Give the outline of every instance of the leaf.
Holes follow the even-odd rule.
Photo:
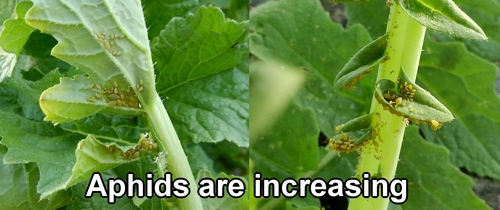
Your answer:
[[[28,12],[26,18],[27,23],[45,33],[49,33],[57,39],[59,43],[51,50],[53,55],[88,73],[89,77],[99,83],[105,80],[108,85],[118,81],[122,91],[128,86],[132,88],[142,103],[150,104],[155,94],[153,83],[154,79],[146,28],[144,24],[143,16],[139,2],[116,2],[112,4],[105,1],[100,3],[90,3],[79,1],[60,2],[55,1],[33,1],[34,5]],[[81,98],[73,98],[72,103],[65,103],[52,106],[56,111],[65,109],[69,112],[85,111],[83,113],[90,115],[95,112],[83,109],[80,103]],[[68,121],[67,116],[60,116],[50,119],[62,122]],[[49,90],[43,95],[50,95],[50,90],[58,92],[57,86]],[[139,84],[144,84],[143,91],[139,91]],[[96,18],[96,11],[100,16]],[[56,14],[49,16],[45,14]],[[124,53],[125,51],[134,53]]]
[[[196,142],[217,142],[226,139],[235,143],[240,146],[248,147],[248,66],[246,62],[248,58],[248,45],[245,41],[247,29],[246,23],[238,23],[225,19],[221,11],[213,7],[201,7],[195,14],[191,14],[184,18],[173,19],[160,34],[152,46],[153,59],[156,63],[155,67],[157,74],[157,86],[159,94],[164,100],[164,105],[173,113],[179,113],[170,116],[181,139]]]
[[[416,21],[425,26],[441,32],[451,34],[457,37],[478,40],[486,40],[487,38],[480,26],[479,26],[451,0],[398,0],[398,4]]]
[[[33,4],[30,2],[20,2],[16,7],[17,19],[12,19],[5,22],[4,25],[5,28],[1,31],[0,36],[0,44],[3,49],[7,52],[12,53],[18,55],[31,34],[35,29],[32,27],[26,24],[24,19],[27,11]]]
[[[239,210],[248,209],[249,204],[248,201],[248,191],[246,187],[245,194],[239,198],[233,198],[227,195],[222,198],[212,198],[203,200],[203,205],[204,209],[218,209]],[[213,180],[220,179],[232,180],[233,179],[238,179],[242,180],[245,186],[247,186],[247,182],[244,178],[232,175],[228,175],[224,173],[219,173],[217,177],[212,176],[209,171],[205,170],[200,170],[198,174],[197,181],[198,182],[203,178],[209,178]]]
[[[372,38],[375,38],[383,35],[386,33],[387,23],[387,19],[389,15],[389,8],[384,1],[370,1],[362,4],[346,4],[346,15],[348,20],[347,23],[347,28],[350,28],[356,25],[362,24],[370,34]]]
[[[7,53],[0,49],[0,83],[6,78],[10,77],[13,71],[14,67],[16,63],[16,55],[12,53]]]
[[[369,140],[374,139],[374,128],[371,127],[372,120],[373,118],[373,114],[368,114],[356,118],[349,121],[336,127],[336,133],[341,133],[334,136],[329,140],[328,147],[331,150],[336,150],[340,152],[350,153],[351,152],[359,149],[366,144]]]
[[[300,87],[305,79],[305,75],[298,69],[290,68],[280,64],[268,64],[261,61],[251,62],[250,71],[250,109],[251,107],[250,116],[250,138],[251,144],[258,137],[267,131],[273,124],[275,120],[279,117]]]
[[[464,44],[450,43],[443,44],[427,41],[424,45],[417,82],[433,93],[457,118],[450,124],[445,126],[435,134],[427,129],[423,128],[424,134],[427,140],[444,145],[451,151],[451,162],[459,167],[465,167],[468,171],[473,172],[481,176],[487,176],[500,179],[500,159],[498,135],[500,128],[500,114],[496,110],[500,105],[500,100],[495,93],[495,80],[497,72],[496,66],[466,51]]]
[[[369,34],[359,25],[345,31],[340,25],[332,23],[329,16],[325,13],[319,1],[309,1],[291,0],[287,1],[271,2],[256,7],[250,14],[250,46],[252,54],[267,62],[280,62],[306,71],[307,79],[295,98],[294,101],[304,107],[310,107],[315,113],[318,124],[323,132],[329,136],[333,136],[335,126],[366,113],[370,106],[369,100],[373,95],[374,75],[367,75],[360,83],[360,88],[347,92],[335,91],[333,87],[333,81],[338,72],[358,50],[370,42]]]
[[[401,153],[402,155],[398,168],[397,176],[407,178],[409,183],[408,187],[408,192],[414,192],[408,195],[408,199],[406,203],[402,205],[403,209],[479,209],[490,209],[485,202],[479,199],[472,191],[473,182],[469,177],[463,174],[449,162],[449,152],[441,146],[437,146],[427,142],[419,136],[418,130],[416,126],[411,126],[406,129]]]
[[[1,199],[0,208],[5,209],[55,209],[67,205],[70,201],[70,197],[67,191],[62,191],[52,198],[48,199],[40,200],[40,196],[36,191],[36,185],[40,177],[38,167],[34,164],[5,164],[1,161],[0,164],[0,174],[2,178],[0,182],[1,189],[0,192],[0,201]],[[6,147],[0,144],[0,161],[2,159],[7,151]]]
[[[40,169],[40,180],[37,186],[37,192],[41,194],[41,198],[45,198],[60,190],[65,189],[89,177],[92,173],[106,170],[113,167],[131,161],[122,158],[122,152],[116,147],[110,150],[109,146],[104,145],[91,136],[81,141],[82,137],[79,135],[68,133],[60,129],[54,127],[49,122],[34,122],[18,116],[0,111],[0,116],[9,120],[0,121],[0,133],[3,138],[1,143],[7,146],[9,149],[4,158],[4,163],[20,163],[37,162]]]
[[[436,33],[429,33],[427,37],[444,42],[449,42],[460,41],[466,44],[468,50],[476,54],[493,62],[500,60],[500,55],[496,52],[500,52],[500,35],[496,32],[500,30],[500,23],[494,20],[500,15],[500,2],[493,0],[471,1],[463,0],[455,0],[454,2],[476,22],[482,29],[488,37],[488,41],[481,41],[462,39],[457,39],[453,37]]]
[[[0,107],[1,110],[11,113],[15,113],[28,119],[36,120],[38,121],[43,119],[43,114],[37,102],[40,95],[43,90],[51,85],[56,84],[60,76],[57,71],[53,71],[45,75],[45,77],[35,82],[25,80],[20,73],[20,71],[16,71],[12,76],[2,83],[0,85],[0,102],[5,105]],[[24,58],[19,61],[21,62],[25,62]]]
[[[301,108],[292,102],[281,117],[277,120],[275,124],[266,135],[259,137],[257,142],[252,144],[250,156],[255,163],[254,171],[262,172],[263,177],[268,177],[272,174],[274,178],[282,179],[304,172],[317,169],[318,158],[317,141],[318,127],[313,112],[310,108]],[[283,175],[277,175],[275,171],[281,171]],[[300,128],[291,132],[290,128]],[[286,176],[285,174],[291,174]]]
[[[438,100],[434,96],[411,81],[406,75],[403,70],[400,70],[399,83],[394,83],[393,81],[384,79],[380,80],[377,84],[375,92],[375,96],[376,100],[392,113],[409,119],[416,123],[423,121],[429,123],[434,127],[442,127],[434,124],[439,123],[448,122],[454,119],[453,114]],[[410,96],[405,95],[404,89],[409,91]]]
[[[9,148],[8,152],[4,155],[4,163],[20,163],[37,162],[40,170],[40,180],[37,186],[37,192],[41,194],[42,199],[62,188],[60,184],[65,182],[71,175],[71,168],[75,162],[74,151],[76,148],[77,140],[81,140],[81,136],[67,133],[59,129],[55,129],[50,123],[34,122],[18,116],[0,111],[1,118],[3,119],[0,123],[0,132],[3,137],[1,143],[5,145]]]
[[[143,10],[146,23],[148,30],[148,36],[149,40],[153,40],[153,38],[157,37],[160,33],[165,27],[172,19],[177,17],[181,17],[187,14],[187,13],[198,5],[198,0],[171,0],[167,1],[145,0],[141,0],[141,4],[143,5]]]
[[[96,114],[91,116],[67,123],[61,124],[61,128],[73,132],[79,133],[85,135],[91,134],[95,137],[112,141],[116,143],[127,143],[131,146],[131,143],[136,144],[138,139],[140,138],[140,134],[147,132],[150,130],[148,119],[141,115],[137,116],[127,116],[115,115],[115,116],[103,114]]]
[[[100,197],[98,194],[93,194],[92,198],[86,198],[85,193],[90,180],[85,180],[85,181],[72,187],[71,189],[73,196],[73,201],[66,208],[70,210],[87,209],[138,209],[133,203],[131,198],[124,196],[120,198],[117,198],[115,204],[109,204],[107,198]],[[109,187],[107,180],[110,178],[116,178],[108,171],[101,174],[104,181],[103,181],[107,189]]]
[[[366,74],[372,71],[374,67],[384,60],[387,56],[385,53],[387,46],[387,34],[382,36],[371,42],[357,52],[347,63],[340,71],[337,75],[334,82],[334,89],[354,89],[354,85]]]
[[[45,120],[49,120],[54,122],[63,123],[83,118],[100,112],[112,114],[135,115],[143,113],[143,111],[137,103],[139,99],[129,86],[125,89],[121,86],[116,87],[112,84],[104,84],[83,76],[79,75],[73,78],[61,78],[61,83],[44,91],[40,98],[40,107],[46,115]],[[111,100],[116,102],[123,99],[125,107],[119,104],[111,104]],[[127,103],[134,101],[132,107]],[[106,89],[111,89],[115,91],[107,92]],[[122,81],[116,84],[121,84],[126,83]],[[112,93],[116,98],[111,97]],[[99,85],[100,89],[96,86]]]

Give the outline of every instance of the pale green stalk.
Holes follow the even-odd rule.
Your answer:
[[[377,134],[372,145],[370,144],[363,148],[359,161],[356,174],[357,179],[361,179],[363,172],[369,172],[371,176],[383,177],[388,180],[393,180],[396,170],[406,125],[403,118],[392,114],[388,111],[384,110],[374,97],[372,100],[371,113],[376,112],[372,124]],[[399,5],[392,4],[387,29],[388,37],[387,60],[379,65],[377,80],[386,79],[397,81],[400,69],[402,67],[411,80],[415,80],[425,33],[425,28],[407,15]],[[351,200],[349,206],[349,210],[355,210],[370,209],[379,210],[387,209],[389,200],[381,197],[375,198],[363,198],[362,196]]]
[[[171,121],[167,112],[165,109],[159,96],[156,94],[150,105],[144,107],[150,119],[155,132],[161,145],[165,148],[167,153],[166,155],[168,162],[168,166],[169,170],[172,174],[173,178],[184,178],[188,180],[190,184],[189,187],[191,191],[188,197],[179,199],[183,209],[190,210],[190,209],[203,210],[201,199],[197,193],[197,183],[194,178],[188,161],[182,146]]]

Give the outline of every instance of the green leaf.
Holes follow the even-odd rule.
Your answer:
[[[441,32],[451,34],[457,37],[478,40],[486,40],[487,38],[480,26],[479,26],[451,0],[397,0],[398,4],[416,21],[425,26]]]
[[[500,155],[499,148],[500,114],[497,110],[500,105],[500,100],[495,92],[495,79],[498,71],[496,66],[466,51],[465,45],[457,43],[449,43],[443,44],[427,41],[424,45],[417,82],[430,91],[453,113],[456,118],[453,122],[435,133],[423,128],[426,139],[446,146],[451,152],[451,162],[460,167],[464,167],[468,170],[482,176],[487,176],[500,179]]]
[[[16,55],[12,53],[7,53],[3,51],[4,50],[0,48],[0,67],[1,65],[0,72],[0,83],[6,78],[10,77],[13,71],[14,67],[16,63]]]
[[[36,185],[40,178],[38,167],[34,163],[26,164],[3,164],[3,161],[0,161],[0,175],[2,178],[0,182],[1,189],[0,192],[0,200],[3,200],[0,204],[0,209],[56,209],[67,205],[70,201],[70,196],[67,191],[62,191],[52,198],[48,199],[40,200],[40,196],[36,191]],[[0,145],[0,160],[2,160],[7,150],[6,146]]]
[[[305,75],[299,69],[289,68],[285,68],[285,66],[280,64],[269,64],[259,61],[261,62],[252,62],[250,68],[250,110],[251,108],[250,115],[250,137],[251,145],[256,138],[264,133],[269,129],[284,110],[289,102],[293,99],[293,95],[297,92],[305,79]]]
[[[404,138],[400,161],[397,171],[397,177],[402,177],[407,178],[409,183],[408,188],[408,199],[406,203],[402,205],[403,209],[480,209],[490,209],[485,202],[479,199],[472,191],[473,182],[469,177],[463,174],[449,162],[449,152],[441,146],[437,146],[427,142],[419,136],[418,128],[414,126],[409,126],[406,130]]]
[[[388,56],[385,54],[387,46],[387,34],[382,36],[371,42],[357,52],[340,71],[337,75],[334,82],[334,87],[336,90],[341,89],[354,89],[356,83],[366,74],[372,71],[374,67],[384,60]]]
[[[157,72],[157,81],[164,81],[157,83],[158,92],[161,94],[180,85],[230,69],[248,59],[247,43],[244,43],[247,30],[246,23],[239,23],[224,19],[223,13],[218,9],[214,7],[202,7],[194,14],[188,15],[185,19],[181,18],[175,19],[169,23],[154,42],[152,49],[153,57],[156,63],[155,68]]]
[[[1,110],[8,112],[17,114],[26,118],[39,121],[43,119],[43,114],[37,102],[42,91],[46,88],[57,83],[60,76],[57,71],[53,71],[45,75],[44,78],[34,82],[22,79],[21,72],[17,71],[10,77],[0,85],[0,100],[5,106],[0,107]],[[19,61],[23,62],[24,58]]]
[[[212,7],[201,7],[195,14],[191,14],[184,18],[172,19],[151,46],[157,74],[157,86],[159,94],[164,100],[164,105],[173,113],[178,113],[171,116],[174,125],[178,131],[180,139],[196,142],[217,142],[226,139],[242,146],[248,146],[248,129],[247,125],[248,113],[248,66],[246,62],[248,58],[248,45],[245,40],[247,30],[247,24],[227,20],[219,9]]]
[[[230,70],[203,78],[171,90],[163,94],[164,99],[163,104],[172,112],[177,114],[170,116],[178,132],[180,139],[189,142],[210,142],[215,143],[225,139],[243,147],[248,147],[249,143],[248,136],[248,119],[249,113],[248,100],[248,68],[247,64],[242,64]]]
[[[90,209],[138,209],[133,203],[131,198],[129,198],[126,196],[119,198],[117,198],[115,204],[109,204],[107,198],[100,197],[99,194],[95,194],[90,198],[85,197],[85,193],[90,180],[85,180],[85,181],[72,187],[71,189],[73,196],[73,201],[65,208],[69,210]],[[116,177],[108,171],[101,174],[105,185],[108,189],[107,179]]]
[[[385,1],[371,1],[361,4],[346,4],[346,15],[348,20],[347,23],[347,28],[350,28],[356,25],[362,24],[362,25],[366,26],[366,30],[370,33],[371,37],[374,38],[384,35],[386,32],[387,24],[386,24],[389,13],[390,8],[387,6]]]
[[[113,83],[107,84],[100,83],[83,76],[79,75],[74,78],[61,78],[61,83],[46,90],[42,94],[40,98],[40,107],[46,115],[45,120],[49,120],[54,122],[63,123],[68,122],[92,115],[99,112],[113,114],[136,115],[143,113],[139,105],[134,104],[132,107],[127,104],[133,101],[138,102],[137,95],[129,87],[125,89],[119,85],[117,91],[112,91],[108,94],[105,89],[116,89]],[[122,99],[127,106],[123,106],[116,104],[111,104],[111,101],[117,101]],[[120,82],[119,84],[126,84],[126,82]],[[96,88],[97,84],[102,88]],[[113,94],[117,98],[112,98]],[[124,97],[120,97],[123,93]],[[116,82],[117,80],[112,81]]]
[[[342,29],[341,25],[332,23],[331,19],[324,11],[319,1],[309,1],[292,0],[288,1],[270,2],[257,7],[250,13],[250,45],[252,54],[267,62],[280,62],[306,71],[307,79],[294,101],[305,107],[310,107],[315,113],[318,124],[323,132],[329,136],[333,136],[335,126],[366,113],[370,106],[369,100],[373,95],[374,75],[368,74],[361,82],[361,87],[349,92],[335,91],[333,87],[333,80],[340,70],[357,51],[371,41],[366,30],[358,25],[347,30]]]
[[[1,143],[10,148],[4,158],[4,163],[18,163],[37,162],[40,169],[40,180],[37,186],[37,190],[41,197],[45,198],[60,190],[65,189],[89,177],[93,172],[106,170],[120,164],[131,162],[122,157],[123,150],[128,149],[125,146],[121,152],[116,146],[113,150],[110,145],[105,145],[99,142],[93,137],[89,135],[85,140],[78,141],[83,138],[79,135],[67,133],[60,129],[54,127],[49,122],[34,122],[18,116],[0,111],[0,116],[9,120],[0,121],[0,133],[3,138]]]
[[[254,171],[262,172],[264,178],[272,175],[276,175],[275,171],[281,171],[285,174],[297,174],[317,169],[318,157],[317,142],[318,126],[314,117],[313,111],[309,108],[301,108],[292,102],[290,105],[267,134],[258,138],[257,142],[253,143],[251,149],[251,157],[255,163]],[[279,179],[283,179],[289,176],[272,176]],[[290,128],[300,128],[291,132]]]
[[[141,4],[143,5],[143,10],[148,31],[148,36],[149,40],[153,40],[153,38],[157,37],[160,33],[171,20],[176,17],[181,17],[187,14],[191,10],[197,6],[198,6],[198,0],[170,0],[166,1],[146,0],[141,0]]]
[[[145,25],[141,8],[139,2],[119,2],[112,4],[106,1],[98,3],[75,1],[64,2],[54,1],[33,1],[34,5],[28,12],[26,18],[27,23],[45,33],[49,33],[57,39],[59,43],[52,49],[52,55],[65,61],[86,72],[92,80],[99,84],[112,84],[117,80],[123,92],[129,85],[143,104],[149,104],[155,95],[153,69]],[[95,111],[84,110],[90,106],[81,106],[80,102],[86,99],[74,98],[73,103],[65,103],[54,105],[55,111],[67,109],[71,112],[81,112],[90,115]],[[48,119],[63,122],[68,121],[67,116],[60,116]],[[57,86],[53,89],[49,89],[45,94],[50,95],[50,91],[58,92]],[[139,84],[143,85],[143,90],[139,91]],[[80,95],[76,91],[74,95]],[[49,16],[45,14],[55,14]]]
[[[13,53],[18,55],[31,34],[35,29],[32,27],[26,24],[24,19],[26,13],[29,8],[34,4],[30,2],[20,2],[16,7],[17,19],[12,19],[5,22],[4,25],[5,28],[1,31],[0,36],[0,46],[7,52]]]
[[[77,141],[81,139],[81,135],[68,134],[68,133],[56,128],[48,122],[34,122],[18,116],[0,111],[1,118],[3,119],[0,123],[0,133],[3,137],[1,143],[10,148],[4,157],[4,163],[20,163],[37,162],[40,170],[40,180],[37,186],[37,192],[41,194],[42,199],[65,187],[59,186],[63,183],[71,176],[71,169],[75,162],[74,150],[76,149]]]
[[[73,132],[79,133],[85,135],[91,134],[97,138],[113,141],[116,143],[123,143],[131,145],[131,143],[136,144],[138,139],[140,138],[140,134],[150,131],[149,120],[145,117],[141,115],[137,116],[129,116],[100,114],[96,114],[91,116],[67,123],[61,124],[61,128]]]
[[[2,23],[13,16],[13,15],[15,8],[20,1],[21,3],[21,0],[7,0],[5,1],[1,1],[0,4],[0,23]]]
[[[239,198],[233,198],[227,195],[222,198],[212,198],[203,200],[203,205],[204,209],[218,209],[239,210],[248,209],[249,204],[248,201],[248,188],[245,188],[245,194]],[[198,174],[197,181],[198,182],[203,178],[209,178],[213,180],[218,179],[227,179],[231,180],[236,178],[242,180],[246,187],[247,183],[244,178],[232,175],[228,175],[224,173],[219,173],[217,177],[212,176],[209,171],[205,170],[200,170]]]
[[[435,123],[439,123],[448,122],[454,119],[453,114],[438,100],[430,93],[412,82],[407,77],[403,70],[400,70],[399,83],[394,83],[393,81],[384,79],[377,82],[377,87],[375,91],[375,97],[377,101],[383,105],[385,109],[388,109],[391,113],[408,118],[414,122],[419,123],[419,121],[424,121],[431,124],[431,126],[438,127]],[[409,90],[409,96],[404,93],[403,89]]]
[[[455,0],[454,2],[476,22],[482,29],[488,37],[488,41],[479,41],[463,39],[457,39],[453,37],[436,33],[429,33],[428,36],[435,40],[446,42],[460,41],[466,44],[467,48],[474,53],[493,62],[500,60],[500,54],[496,53],[500,51],[500,34],[496,32],[500,30],[500,22],[496,20],[500,15],[500,2],[493,0],[474,1],[462,0]]]
[[[366,144],[370,140],[374,139],[374,130],[371,126],[373,114],[368,114],[356,118],[349,121],[336,127],[336,132],[341,134],[336,135],[330,139],[329,143],[328,148],[332,150],[336,150],[340,152],[350,153],[352,151],[357,150]]]

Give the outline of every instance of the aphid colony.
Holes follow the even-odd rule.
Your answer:
[[[98,37],[99,41],[104,44],[105,49],[109,52],[114,56],[120,56],[121,54],[121,52],[120,51],[116,51],[112,49],[114,42],[115,39],[121,39],[125,38],[125,35],[121,34],[120,35],[115,33],[116,34],[111,34],[109,37],[109,39],[105,37],[107,36],[106,33],[102,32],[103,33],[99,33],[95,30],[94,29],[94,34]]]
[[[328,148],[331,150],[335,150],[339,151],[339,156],[341,152],[347,153],[346,154],[351,152],[360,148],[368,143],[368,141],[364,141],[356,145],[354,143],[354,139],[351,138],[344,132],[343,131],[338,139],[331,138],[329,144]]]
[[[390,104],[385,104],[382,99],[375,93],[375,97],[379,103],[383,106],[384,110],[388,110],[391,113],[402,117],[409,118],[409,120],[418,125],[421,121],[425,126],[428,122],[430,125],[432,130],[436,130],[442,127],[442,123],[435,120],[423,121],[406,116],[401,113],[397,111],[389,105],[394,103],[395,107],[404,106],[404,100],[412,102],[414,95],[416,91],[411,84],[404,82],[404,84],[399,84],[398,91],[401,96],[395,94],[388,91],[383,94],[384,100]],[[414,112],[413,108],[409,107],[408,110],[410,112]]]
[[[120,88],[118,82],[114,81],[112,87],[104,87],[98,84],[90,84],[90,88],[95,91],[95,90],[99,91],[88,97],[87,101],[94,103],[98,100],[102,99],[106,101],[109,106],[130,107],[135,108],[143,108],[137,97],[135,92],[131,86],[129,86],[124,90]],[[139,84],[136,84],[136,89],[140,92],[144,90],[144,87],[142,86],[143,82],[141,79]]]
[[[154,151],[157,151],[158,147],[157,143],[146,134],[141,134],[140,143],[133,148],[126,151],[121,155],[122,158],[126,160],[135,159],[139,157],[141,153],[146,153],[150,154]]]

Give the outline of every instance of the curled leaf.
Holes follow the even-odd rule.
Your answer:
[[[340,134],[336,135],[332,138],[330,140],[328,148],[332,150],[336,150],[340,152],[350,153],[350,152],[358,149],[366,144],[371,138],[374,132],[371,128],[371,124],[373,116],[373,114],[367,114],[349,121],[347,123],[337,126],[335,130]]]
[[[81,76],[77,76],[73,79],[67,78],[61,78],[61,83],[50,88],[44,91],[40,98],[40,107],[46,115],[45,120],[49,120],[54,122],[61,123],[68,122],[92,115],[99,112],[111,114],[133,115],[137,115],[143,112],[140,108],[141,106],[137,97],[131,87],[120,84],[128,84],[122,80],[112,80],[106,83],[94,83],[90,82],[89,78]]]
[[[375,97],[378,102],[383,105],[384,109],[388,110],[392,113],[407,118],[416,123],[422,122],[431,124],[431,128],[435,130],[441,127],[442,123],[450,121],[454,119],[452,113],[439,101],[427,91],[423,89],[408,79],[403,70],[401,70],[398,84],[392,81],[384,79],[379,81],[377,84],[375,92]]]
[[[368,44],[355,54],[340,71],[337,75],[334,82],[334,90],[343,89],[354,89],[354,85],[366,74],[373,70],[373,67],[379,63],[383,60],[387,58],[385,53],[387,46],[387,34],[386,34]]]
[[[466,14],[451,0],[399,0],[398,3],[409,16],[424,26],[442,32],[451,34],[459,38],[464,38],[476,40],[486,40],[487,38],[482,29]]]

